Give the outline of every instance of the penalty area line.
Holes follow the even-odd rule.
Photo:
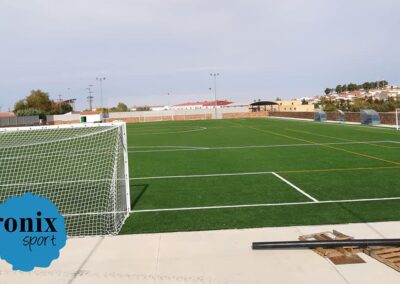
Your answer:
[[[268,171],[264,172],[257,172],[237,173],[231,173],[211,174],[207,174],[189,175],[185,175],[165,176],[155,176],[143,177],[129,178],[132,180],[138,180],[157,179],[166,179],[183,178],[187,178],[206,177],[210,177],[229,176],[237,176],[252,175],[256,175],[273,174],[272,172]]]
[[[346,203],[368,202],[400,200],[400,197],[388,197],[386,198],[370,198],[360,199],[338,200],[330,200],[313,202],[311,201],[296,202],[276,203],[249,204],[233,205],[212,206],[194,207],[169,208],[151,209],[142,209],[127,211],[114,211],[77,213],[71,214],[61,214],[65,217],[75,217],[89,215],[106,215],[142,213],[153,212],[176,211],[206,210],[213,209],[245,208],[258,207],[272,207],[285,206],[308,205],[323,204]]]
[[[315,202],[318,202],[318,200],[298,187],[281,176],[277,174],[274,172],[272,172],[273,175],[290,186],[300,193],[307,197],[308,198]]]
[[[193,207],[172,208],[150,209],[145,209],[131,210],[130,212],[131,214],[136,213],[164,212],[169,211],[187,211],[198,210],[221,209],[247,208],[256,207],[272,207],[285,206],[308,205],[324,204],[345,203],[370,202],[381,201],[400,200],[400,197],[390,197],[386,198],[372,198],[360,199],[338,200],[332,200],[320,201],[312,202],[313,201],[300,202],[274,203],[256,204],[228,205],[220,206],[215,206]]]

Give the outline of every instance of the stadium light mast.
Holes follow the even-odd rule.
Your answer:
[[[101,105],[101,109],[103,109],[104,108],[103,103],[103,96],[102,87],[102,83],[105,79],[106,81],[106,77],[96,77],[96,80],[99,81],[100,85],[100,95]]]
[[[217,119],[217,76],[221,75],[218,73],[210,73],[210,76],[214,78],[214,97],[215,101],[214,103],[215,115],[215,119]]]

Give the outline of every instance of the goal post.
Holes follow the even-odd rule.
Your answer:
[[[118,233],[129,215],[130,209],[130,191],[126,125],[123,121],[114,123],[76,124],[68,125],[10,128],[0,128],[0,203],[12,196],[19,195],[29,192],[49,198],[56,206],[65,219],[68,236],[112,235]]]
[[[400,130],[400,124],[399,126],[400,120],[400,108],[396,108],[395,113],[395,117],[396,129],[399,130]]]

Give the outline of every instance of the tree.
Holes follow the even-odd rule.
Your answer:
[[[151,111],[151,108],[148,106],[143,106],[142,107],[138,107],[137,106],[136,111]]]
[[[28,107],[25,101],[24,100],[20,100],[16,102],[14,108],[14,113],[17,113],[18,111],[27,109]]]
[[[348,89],[347,87],[348,91],[352,92],[358,90],[359,88],[360,87],[356,84],[351,83],[349,84],[348,85]]]
[[[330,88],[326,88],[324,92],[327,96],[329,94],[332,92],[332,89]]]
[[[39,89],[37,90],[32,90],[29,96],[22,100],[16,101],[14,108],[14,113],[18,116],[22,116],[39,115],[40,119],[45,119],[47,114],[63,114],[72,111],[72,106],[68,103],[65,102],[57,103],[51,100],[50,99],[48,93],[42,91]]]
[[[370,82],[366,82],[362,84],[362,88],[367,92],[369,92],[370,88],[371,90],[371,86]]]
[[[116,107],[113,107],[108,111],[113,112],[128,112],[129,110],[126,104],[125,104],[121,102],[119,102]]]
[[[335,92],[338,94],[343,92],[343,89],[341,85],[337,85],[335,89]]]
[[[29,96],[26,97],[25,100],[21,100],[17,101],[14,107],[14,113],[18,116],[24,116],[39,115],[40,119],[44,119],[51,109],[52,102],[49,98],[48,94],[40,90],[32,90]]]
[[[329,104],[326,104],[323,108],[324,111],[334,111],[338,108],[332,103],[327,103]]]
[[[383,88],[387,86],[388,84],[389,83],[385,80],[381,80],[383,81],[378,81],[377,84],[378,84],[378,88]]]
[[[64,102],[62,102],[61,105],[60,110],[61,114],[63,114],[68,113],[73,111],[73,108],[71,104]]]
[[[38,89],[39,90],[32,90],[30,95],[26,97],[25,101],[26,101],[27,106],[30,108],[34,108],[48,112],[51,110],[52,102],[49,98],[49,97],[48,93],[46,93]]]
[[[126,104],[125,104],[121,102],[119,102],[116,108],[117,108],[117,110],[121,112],[125,112],[129,111],[129,110]]]
[[[72,106],[68,103],[64,102],[57,102],[57,103],[53,101],[52,104],[50,112],[48,114],[56,115],[59,114],[63,114],[71,112],[73,110]]]
[[[302,101],[302,105],[308,105],[308,101],[306,101],[303,97]]]
[[[42,111],[38,109],[32,108],[27,108],[23,109],[19,109],[16,113],[17,116],[34,116],[38,115],[40,118],[44,118],[44,115]]]

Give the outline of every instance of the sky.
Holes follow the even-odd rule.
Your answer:
[[[213,99],[213,82],[210,73],[219,73],[217,80],[217,98],[241,102],[251,102],[255,99],[272,100],[278,97],[288,99],[318,95],[322,95],[325,88],[351,82],[356,83],[386,79],[391,84],[400,85],[400,16],[400,1],[394,0],[168,0],[0,0],[0,111],[12,110],[15,102],[26,97],[34,88],[48,92],[52,99],[58,99],[60,94],[63,99],[77,98],[77,109],[87,108],[88,85],[93,85],[94,105],[100,107],[100,87],[96,77],[105,77],[103,84],[103,106],[108,107],[114,106],[120,101],[130,106],[139,105],[163,105]]]

